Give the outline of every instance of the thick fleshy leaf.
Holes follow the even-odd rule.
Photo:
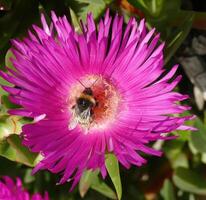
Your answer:
[[[0,97],[3,95],[8,95],[8,93],[4,90],[2,89],[1,85],[12,86],[12,85],[13,84],[9,83],[1,77],[0,78]]]
[[[10,49],[9,49],[6,54],[5,59],[5,63],[6,67],[13,69],[14,69],[13,63],[11,62],[11,58],[15,58],[15,57],[11,51]]]
[[[117,199],[117,196],[115,192],[105,183],[97,176],[96,176],[91,186],[92,189],[97,191],[107,197],[111,199]]]
[[[81,12],[78,12],[79,17],[84,21],[86,20],[87,13],[88,13],[92,12],[95,19],[99,17],[102,12],[103,12],[106,7],[106,4],[104,0],[76,0],[81,4],[86,4],[86,6],[82,7],[80,11]]]
[[[2,89],[1,85],[12,86],[12,84],[11,84],[1,77],[0,78],[0,98],[4,95],[8,95],[8,93],[4,90]],[[0,106],[1,108],[1,103]]]
[[[5,138],[9,136],[9,135],[16,134],[17,134],[17,135],[21,133],[22,122],[21,124],[20,119],[21,118],[14,116],[3,115],[1,116],[0,114],[0,141]]]
[[[96,172],[89,170],[87,171],[85,171],[80,180],[79,186],[79,190],[81,197],[84,197],[87,192],[91,186],[92,183],[95,177],[98,176],[99,171],[94,171]]]
[[[116,193],[105,183],[98,177],[99,171],[93,171],[89,170],[85,172],[81,178],[79,185],[79,190],[81,197],[84,197],[89,189],[90,188],[97,191],[107,197],[111,199],[117,199]]]
[[[186,142],[178,138],[177,140],[167,141],[169,142],[164,143],[163,148],[164,152],[166,156],[169,160],[171,164],[173,169],[174,169],[181,166],[182,167],[188,167],[188,161],[186,156],[182,150]]]
[[[176,15],[180,8],[181,2],[180,0],[167,1],[165,0],[128,0],[134,7],[138,8],[143,11],[146,16],[148,16],[149,21],[150,20],[153,20],[154,18],[158,18],[159,21],[165,20],[166,19],[167,21],[167,18],[172,18],[176,17],[174,15],[172,12],[176,11]],[[173,14],[171,17],[170,13],[172,13]]]
[[[195,127],[199,130],[191,134],[191,141],[189,141],[193,144],[192,145],[198,152],[202,153],[206,153],[206,126],[201,120],[197,118],[195,121],[194,127]]]
[[[167,64],[167,63],[177,50],[185,39],[189,33],[192,27],[193,22],[194,18],[194,14],[190,13],[187,14],[189,15],[184,16],[183,22],[181,26],[178,27],[175,34],[170,35],[171,40],[170,38],[166,43],[165,56],[165,64]]]
[[[149,1],[141,0],[129,0],[130,3],[134,6],[141,9],[144,13],[147,20],[151,26],[156,26],[157,30],[161,32],[161,38],[166,41],[165,60],[165,64],[168,62],[185,39],[189,32],[192,26],[195,14],[191,12],[188,12],[183,15],[182,14],[181,5],[181,1],[179,0],[168,1],[162,0],[147,0]]]
[[[166,179],[164,182],[163,188],[162,188],[160,193],[164,200],[174,200],[176,199],[174,189],[172,184],[170,180]]]
[[[34,181],[35,181],[35,176],[32,175],[32,169],[26,169],[25,172],[24,179],[24,183],[28,184]]]
[[[206,12],[200,12],[192,10],[181,10],[181,12],[179,14],[177,18],[175,18],[172,24],[176,24],[174,25],[179,26],[181,22],[181,21],[186,15],[191,14],[195,14],[194,19],[192,27],[196,29],[205,30],[206,30]]]
[[[143,0],[129,0],[130,3],[136,7],[139,8],[145,12],[145,13],[154,17],[159,15],[161,12],[163,8],[165,1],[166,0],[151,0],[147,1]]]
[[[79,20],[74,11],[70,8],[69,10],[70,10],[71,21],[73,26],[74,26],[76,32],[80,32],[78,33],[82,32],[79,22]]]
[[[12,84],[8,82],[4,79],[1,77],[0,78],[0,100],[1,100],[0,102],[2,102],[2,98],[5,98],[2,96],[8,95],[8,93],[4,90],[3,90],[1,86],[4,85],[8,86],[12,86]],[[13,65],[11,61],[10,62],[10,58],[14,57],[14,56],[10,50],[8,50],[5,57],[5,65],[10,68],[13,68]],[[1,111],[1,106],[2,106],[4,105],[0,105],[0,109]]]
[[[4,106],[6,110],[7,109],[11,109],[17,108],[21,107],[17,105],[12,103],[9,99],[8,95],[2,95],[1,100],[3,108]]]
[[[204,153],[201,155],[201,159],[202,163],[206,164],[206,153]]]
[[[117,195],[118,199],[120,200],[122,196],[122,186],[121,181],[119,168],[119,164],[117,158],[116,159],[115,155],[111,154],[107,154],[106,159],[106,167],[109,175],[114,185]]]
[[[13,134],[4,139],[5,140],[0,141],[0,155],[10,160],[18,162],[24,164],[28,166],[33,166],[39,161],[39,157],[38,154],[34,153],[31,153],[26,147],[22,145],[21,140],[18,135]]]
[[[206,179],[202,176],[199,174],[198,174],[191,170],[182,167],[178,167],[180,168],[177,168],[173,177],[173,180],[176,186],[182,190],[185,191],[193,193],[200,195],[206,195]]]

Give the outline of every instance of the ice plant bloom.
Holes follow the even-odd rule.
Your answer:
[[[123,22],[123,17],[116,15],[113,19],[107,10],[104,18],[96,26],[91,14],[88,15],[86,24],[81,23],[82,33],[77,33],[65,17],[58,17],[52,11],[52,22],[49,27],[43,15],[41,17],[43,28],[33,26],[34,31],[29,31],[29,37],[22,40],[12,40],[12,51],[15,57],[12,61],[16,69],[8,69],[7,73],[1,71],[1,76],[16,87],[2,87],[10,93],[10,100],[16,104],[21,105],[21,109],[9,110],[10,114],[34,118],[34,123],[24,125],[23,132],[24,144],[34,152],[40,152],[44,158],[34,169],[34,173],[41,169],[47,169],[52,172],[63,174],[59,184],[72,180],[74,186],[79,180],[84,170],[89,169],[100,169],[102,176],[105,177],[107,172],[105,165],[105,154],[109,152],[114,153],[121,164],[127,168],[133,165],[140,166],[146,163],[140,152],[160,157],[162,153],[147,146],[150,141],[172,139],[166,134],[176,130],[192,129],[183,124],[192,117],[177,117],[190,107],[179,105],[179,102],[189,97],[172,91],[180,80],[180,76],[170,81],[177,69],[175,65],[166,75],[162,76],[165,71],[163,67],[163,50],[164,44],[158,44],[160,35],[155,33],[155,29],[147,31],[144,20],[138,22],[132,17],[126,27]]]
[[[49,200],[48,194],[46,192],[42,197],[41,195],[37,193],[33,195],[31,195],[23,188],[21,180],[18,178],[17,178],[15,183],[10,177],[6,176],[1,179],[0,180],[0,199],[3,200]]]

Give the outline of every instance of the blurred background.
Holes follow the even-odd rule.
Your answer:
[[[165,67],[169,70],[174,63],[179,63],[180,67],[178,73],[183,75],[183,79],[176,90],[182,93],[190,95],[191,98],[184,103],[193,107],[189,114],[194,114],[198,117],[188,124],[198,128],[197,132],[186,131],[186,132],[179,131],[179,138],[175,140],[164,142],[158,141],[150,145],[157,149],[163,149],[164,156],[160,158],[146,156],[148,160],[148,164],[140,168],[133,167],[129,170],[126,170],[120,166],[121,181],[122,181],[123,200],[157,200],[155,199],[173,200],[177,199],[184,200],[206,200],[206,112],[205,108],[206,92],[206,1],[202,0],[60,0],[0,0],[0,69],[5,70],[4,66],[13,67],[9,58],[13,56],[9,50],[11,44],[9,40],[17,37],[22,38],[27,35],[27,30],[31,27],[33,23],[40,25],[40,13],[44,13],[49,23],[50,10],[54,10],[59,16],[66,15],[70,22],[78,29],[78,21],[80,18],[84,20],[88,12],[92,11],[96,21],[104,15],[106,8],[110,8],[113,15],[118,12],[124,15],[125,25],[132,15],[138,20],[142,18],[146,18],[147,24],[147,28],[156,27],[157,31],[161,33],[161,40],[166,42],[166,47],[164,51],[165,61]],[[85,173],[79,184],[72,193],[68,192],[70,184],[56,185],[59,176],[45,171],[39,172],[34,176],[31,176],[31,168],[39,161],[40,156],[31,152],[21,145],[21,139],[19,135],[21,131],[21,127],[27,119],[7,115],[7,109],[17,107],[9,102],[7,93],[0,88],[0,176],[7,175],[13,177],[21,177],[26,188],[31,192],[42,192],[47,189],[52,200],[77,200],[81,199],[90,200],[96,200],[117,199],[114,187],[109,177],[103,182],[97,174]],[[9,84],[3,81],[0,77],[0,84]]]

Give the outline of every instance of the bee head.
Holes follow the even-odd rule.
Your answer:
[[[81,112],[87,109],[93,105],[93,103],[89,100],[84,98],[81,98],[77,99],[77,105],[80,111]]]
[[[88,87],[89,88],[86,87],[83,92],[84,94],[92,96],[93,94],[93,93],[92,89]]]

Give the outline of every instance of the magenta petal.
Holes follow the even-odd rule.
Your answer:
[[[10,177],[6,176],[1,179],[3,180],[0,180],[0,199],[3,200],[30,200],[28,199],[35,200],[49,200],[49,196],[47,192],[46,191],[44,196],[43,196],[38,193],[37,193],[33,195],[29,195],[29,193],[23,188],[21,180],[18,178],[17,178],[15,183]]]
[[[181,79],[181,75],[174,77],[178,67],[176,64],[169,72],[164,67],[164,58],[163,53],[164,43],[159,43],[160,34],[155,34],[155,29],[147,30],[144,19],[138,22],[132,17],[125,27],[123,17],[116,14],[114,18],[110,16],[108,8],[103,19],[96,25],[91,13],[87,17],[86,23],[81,22],[82,33],[77,33],[65,16],[59,18],[52,10],[51,15],[52,21],[49,26],[43,14],[41,16],[42,28],[33,24],[33,30],[28,32],[29,37],[22,40],[12,40],[12,51],[15,57],[12,61],[15,69],[7,68],[7,72],[0,71],[0,76],[14,86],[0,86],[11,95],[8,96],[10,100],[21,107],[9,110],[10,114],[33,118],[32,123],[23,126],[22,130],[23,142],[31,151],[42,153],[43,159],[33,168],[33,173],[43,169],[62,174],[60,184],[70,181],[72,182],[71,191],[79,181],[83,172],[87,170],[100,170],[103,178],[108,174],[105,165],[105,156],[107,152],[114,153],[119,161],[124,167],[129,168],[133,165],[140,167],[147,162],[142,153],[161,157],[163,153],[147,146],[152,141],[174,139],[178,137],[167,134],[177,130],[197,130],[184,124],[188,120],[193,120],[191,116],[181,117],[181,114],[190,108],[179,103],[189,97],[173,91]],[[82,96],[85,101],[85,95],[91,104],[85,113],[80,110],[78,102]],[[6,177],[5,182],[11,187],[16,184]],[[39,200],[40,196],[36,193],[31,200]],[[93,91],[88,94],[88,87]],[[8,188],[3,191],[9,194]],[[17,181],[20,188],[21,182]],[[48,199],[47,194],[44,199]]]

